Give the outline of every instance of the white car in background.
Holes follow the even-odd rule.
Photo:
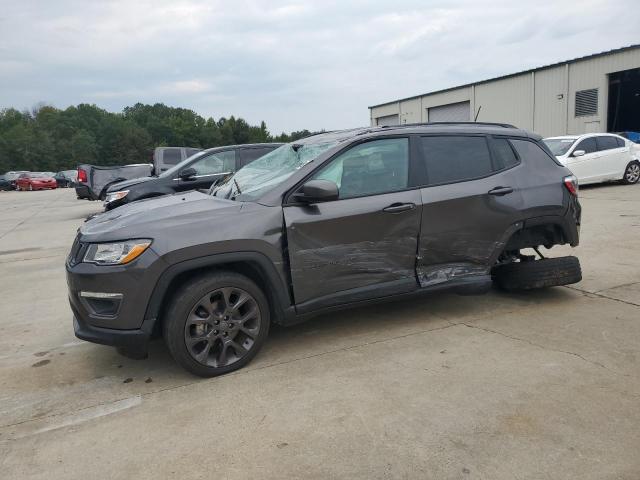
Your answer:
[[[544,139],[545,143],[560,162],[572,171],[581,185],[611,181],[621,181],[627,184],[636,184],[640,179],[640,163],[637,152],[632,146],[632,142],[620,136],[613,134],[596,133],[592,134],[552,137]]]

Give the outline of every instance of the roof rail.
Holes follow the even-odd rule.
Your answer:
[[[475,126],[481,127],[486,126],[493,126],[505,128],[518,128],[513,125],[504,123],[482,122],[460,121],[462,122],[436,122],[416,123],[406,124],[387,126],[380,126],[377,128],[400,128],[422,126],[430,126],[449,125],[456,126],[454,125]]]

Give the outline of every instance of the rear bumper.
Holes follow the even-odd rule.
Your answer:
[[[95,200],[99,199],[94,195],[93,195],[91,190],[88,185],[84,184],[76,184],[75,187],[76,194],[79,199],[84,199]]]

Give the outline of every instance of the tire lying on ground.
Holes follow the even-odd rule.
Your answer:
[[[580,263],[577,257],[570,256],[555,258],[548,258],[532,261],[515,262],[495,267],[492,272],[493,281],[498,287],[507,291],[514,291],[535,289],[572,284],[579,282],[582,278]]]

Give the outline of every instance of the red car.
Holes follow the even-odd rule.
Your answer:
[[[57,183],[55,179],[47,173],[37,172],[28,172],[20,175],[16,181],[16,190],[20,190],[24,191],[28,190],[32,191],[34,190],[53,189],[57,188]]]

